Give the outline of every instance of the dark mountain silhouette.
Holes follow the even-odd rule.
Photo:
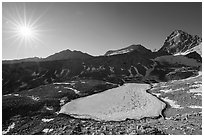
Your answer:
[[[12,60],[3,60],[2,63],[5,64],[11,64],[25,62],[38,62],[43,60],[43,58],[35,57],[31,58],[20,59]]]
[[[49,56],[45,58],[39,58],[37,57],[29,58],[14,60],[3,60],[2,63],[5,64],[12,64],[16,63],[29,62],[33,62],[48,61],[60,60],[73,59],[84,59],[91,58],[92,56],[86,53],[84,53],[80,51],[72,51],[68,49],[67,49]]]
[[[80,51],[72,51],[68,49],[66,50],[64,50],[58,53],[56,53],[47,57],[44,59],[42,60],[45,61],[49,61],[58,60],[73,59],[84,59],[91,58],[92,56],[86,53],[84,53]]]
[[[145,76],[147,68],[151,68],[151,66],[154,62],[149,59],[156,57],[156,54],[152,53],[148,55],[135,51],[130,53],[112,56],[104,56],[94,57],[86,59],[78,59],[56,60],[52,61],[30,62],[26,62],[14,64],[3,64],[3,90],[4,94],[10,93],[16,91],[33,88],[37,86],[59,81],[64,81],[68,80],[84,78],[88,78],[102,80],[106,80],[112,82],[121,83],[125,78],[132,77],[136,77],[140,79]]]

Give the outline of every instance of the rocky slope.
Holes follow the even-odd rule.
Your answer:
[[[148,90],[148,92],[166,103],[167,107],[163,112],[164,117],[154,119],[150,118],[144,118],[139,120],[133,119],[127,119],[123,121],[97,121],[90,119],[76,119],[67,115],[58,114],[58,111],[51,107],[53,100],[48,104],[38,113],[27,115],[18,115],[14,116],[7,122],[3,125],[3,133],[7,134],[18,135],[18,134],[25,135],[128,135],[184,135],[202,135],[202,104],[202,75],[185,79],[177,81],[172,81],[153,84],[151,90]],[[63,88],[70,86],[70,84],[75,85],[73,80],[73,83],[67,84],[63,83],[54,85],[57,94],[59,90],[64,92]]]
[[[38,86],[43,85],[50,83],[83,78],[88,78],[101,80],[105,80],[110,82],[114,82],[118,84],[124,83],[125,79],[132,78],[141,82],[146,73],[146,70],[150,68],[153,63],[150,59],[155,57],[157,54],[151,53],[148,55],[135,51],[128,54],[125,54],[107,57],[106,56],[94,57],[87,59],[73,59],[53,61],[29,62],[20,63],[16,64],[3,64],[3,94],[6,94],[27,89],[30,89]]]

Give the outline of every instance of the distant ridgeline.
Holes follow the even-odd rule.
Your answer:
[[[56,82],[63,82],[72,80],[89,79],[100,80],[122,85],[123,83],[128,82],[147,83],[181,79],[196,75],[201,70],[202,62],[202,39],[197,36],[193,36],[181,30],[175,30],[168,36],[163,45],[157,52],[153,52],[139,44],[137,45],[132,45],[123,49],[107,51],[104,56],[92,56],[79,51],[75,51],[65,50],[47,57],[48,58],[30,58],[18,60],[7,61],[3,61],[2,70],[2,78],[3,76],[2,86],[3,95],[25,90]]]

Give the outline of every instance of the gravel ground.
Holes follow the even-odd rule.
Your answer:
[[[202,135],[202,91],[200,91],[202,84],[202,76],[198,76],[196,77],[182,80],[167,82],[160,83],[152,85],[152,89],[147,91],[162,101],[164,101],[167,105],[166,109],[163,112],[163,117],[153,118],[145,118],[138,120],[131,119],[127,119],[123,121],[97,121],[89,119],[78,119],[71,117],[67,115],[54,113],[44,115],[40,114],[29,116],[24,117],[19,115],[13,117],[3,126],[3,130],[5,134],[17,134],[26,135],[37,134],[60,135],[74,135],[74,134],[78,135],[82,134],[83,135],[127,135],[131,134],[136,135],[149,135],[166,135],[164,134],[173,135]]]

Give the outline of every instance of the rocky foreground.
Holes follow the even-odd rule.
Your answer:
[[[45,114],[37,114],[29,116],[20,116],[20,115],[12,117],[8,124],[3,125],[3,134],[22,134],[26,135],[31,134],[47,134],[52,135],[77,134],[90,135],[88,134],[105,135],[109,135],[132,134],[136,135],[149,134],[156,135],[160,134],[181,135],[201,135],[202,133],[202,75],[197,75],[199,76],[182,80],[165,82],[160,83],[152,85],[152,89],[147,91],[159,99],[167,104],[166,108],[163,112],[163,117],[153,118],[145,118],[138,120],[132,119],[128,119],[121,121],[98,121],[90,119],[79,119],[71,117],[67,115],[62,114],[58,114],[58,112]]]

